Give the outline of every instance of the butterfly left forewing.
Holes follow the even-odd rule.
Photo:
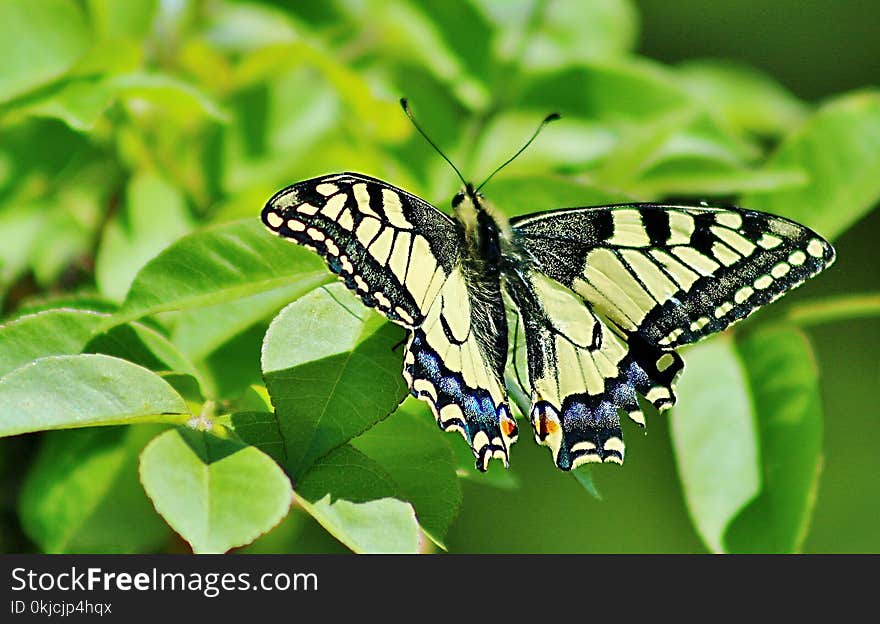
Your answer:
[[[497,300],[487,299],[475,276],[461,266],[461,231],[453,220],[416,196],[374,178],[354,173],[341,173],[308,180],[287,187],[273,196],[262,211],[262,221],[271,232],[314,250],[324,258],[329,268],[368,306],[411,331],[405,351],[404,375],[413,394],[429,403],[441,429],[460,432],[473,449],[478,469],[485,470],[493,457],[508,463],[509,446],[516,440],[517,429],[508,405],[503,380],[506,345],[500,346],[501,336],[507,337],[503,316],[500,324],[493,320],[501,304],[499,292]],[[480,305],[470,306],[474,290],[481,293]]]
[[[374,308],[394,322],[408,328],[419,325],[447,277],[458,262],[458,232],[453,221],[428,203],[402,190],[362,174],[342,173],[311,179],[289,186],[275,194],[264,207],[261,217],[264,224],[273,233],[314,250],[324,258],[329,268],[368,306]]]

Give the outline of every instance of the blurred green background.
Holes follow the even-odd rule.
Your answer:
[[[712,3],[696,1],[496,2],[241,2],[212,0],[46,1],[28,3],[0,0],[0,280],[6,317],[46,297],[89,296],[118,302],[141,264],[183,233],[207,223],[254,216],[273,192],[285,184],[328,172],[352,170],[375,175],[446,207],[458,183],[452,172],[414,133],[395,102],[406,94],[422,124],[466,174],[479,180],[516,148],[543,115],[559,108],[568,116],[545,133],[530,151],[500,176],[591,173],[633,133],[656,119],[650,108],[665,106],[686,82],[677,65],[696,59],[725,59],[751,65],[776,83],[757,100],[727,112],[737,129],[723,136],[694,124],[696,140],[670,174],[688,170],[687,164],[725,173],[746,170],[827,97],[880,83],[880,6],[870,1],[777,0]],[[469,479],[462,482],[464,501],[446,541],[451,552],[705,552],[688,516],[671,449],[667,416],[652,416],[647,435],[627,427],[627,462],[623,470],[608,465],[592,472],[605,500],[594,500],[525,435],[514,449],[512,470],[521,487],[500,490]],[[809,327],[820,370],[824,415],[824,464],[805,552],[879,551],[880,471],[877,390],[880,377],[880,324],[876,318],[860,318]],[[839,261],[826,273],[784,300],[793,302],[879,290],[880,211],[874,209],[835,240]],[[16,520],[17,495],[41,436],[34,434],[0,441],[3,550],[35,550]],[[731,198],[750,187],[736,183],[678,183],[676,176],[633,179],[619,173],[587,199]],[[572,114],[581,84],[564,72],[584,62],[601,63],[660,61],[635,72],[653,90],[644,93],[609,80],[607,92],[592,94],[593,111]],[[295,515],[253,549],[298,552],[345,550],[305,515]],[[223,348],[262,335],[260,324],[222,346],[212,358],[247,379],[256,363],[223,357]],[[37,15],[34,37],[15,38],[22,4]],[[737,166],[718,165],[728,157],[697,159],[697,142],[711,153],[737,154]],[[536,75],[553,78],[525,95],[520,88]],[[556,16],[543,25],[534,20],[541,10]],[[148,208],[131,208],[140,196]],[[762,118],[762,102],[773,110]]]

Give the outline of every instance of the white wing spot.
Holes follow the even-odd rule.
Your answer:
[[[319,193],[323,195],[328,196],[336,193],[340,190],[336,185],[328,183],[324,183],[317,186],[315,190]]]
[[[276,229],[284,222],[283,218],[276,212],[267,212],[266,218],[270,226]]]
[[[715,221],[720,225],[733,229],[739,229],[742,225],[742,216],[735,212],[718,212],[715,217]]]
[[[735,293],[734,298],[735,303],[739,304],[743,303],[751,297],[754,292],[754,289],[748,286],[742,288]]]
[[[755,280],[754,284],[755,288],[762,290],[768,288],[772,285],[773,281],[772,277],[768,275],[764,275]]]
[[[758,245],[765,249],[772,249],[778,246],[783,242],[781,238],[768,234],[762,234],[761,238],[758,241]]]
[[[771,271],[771,276],[775,279],[779,279],[786,275],[790,270],[790,265],[785,262],[780,262],[773,267]]]

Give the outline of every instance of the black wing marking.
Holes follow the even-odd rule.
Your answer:
[[[501,458],[507,465],[509,447],[516,439],[517,429],[509,408],[503,382],[504,356],[492,347],[507,327],[491,322],[492,310],[484,305],[470,306],[474,290],[479,289],[462,265],[461,250],[463,233],[453,220],[419,198],[376,179],[359,174],[345,173],[316,178],[289,186],[273,196],[262,211],[262,221],[273,233],[318,251],[333,272],[369,306],[411,331],[405,354],[404,376],[413,394],[429,403],[441,429],[459,431],[471,446],[479,469],[485,470],[491,457]]]

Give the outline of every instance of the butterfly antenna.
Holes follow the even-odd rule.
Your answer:
[[[461,180],[463,185],[467,186],[467,183],[457,167],[452,162],[443,152],[431,139],[420,126],[416,121],[409,106],[407,98],[401,98],[400,103],[405,113],[413,125],[425,139],[452,168]]]
[[[525,144],[511,157],[490,174],[476,189],[478,191],[490,181],[492,177],[518,157],[537,137],[546,125],[561,118],[560,113],[553,113],[544,118],[544,119]]]

